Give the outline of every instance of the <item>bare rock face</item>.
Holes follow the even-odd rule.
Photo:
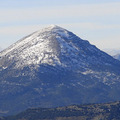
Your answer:
[[[120,100],[120,86],[120,73],[119,75],[120,67],[120,62],[99,49],[92,45],[87,41],[80,38],[71,32],[65,29],[58,26],[53,25],[36,32],[35,32],[28,36],[23,38],[0,53],[0,114],[3,115],[14,114],[31,107],[55,107],[69,105],[73,104],[90,103],[108,102],[111,101]]]

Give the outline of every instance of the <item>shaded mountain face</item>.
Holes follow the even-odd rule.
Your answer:
[[[52,25],[23,38],[0,53],[0,111],[1,115],[15,114],[27,108],[34,107],[55,107],[73,104],[90,103],[106,102],[116,100],[120,100],[120,86],[120,73],[119,75],[120,67],[120,62],[92,45],[87,41],[80,38],[71,32],[58,26]]]

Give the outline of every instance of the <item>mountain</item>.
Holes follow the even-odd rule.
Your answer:
[[[112,56],[116,59],[120,60],[120,54],[118,54],[116,55]]]
[[[28,109],[25,111],[18,114],[14,116],[12,116],[1,118],[1,120],[120,120],[120,102],[115,102],[111,103],[99,104],[79,105],[74,105],[62,107],[54,108],[34,108]]]
[[[73,104],[94,103],[99,103],[111,101],[120,100],[120,73],[119,75],[120,67],[120,62],[94,46],[90,44],[87,40],[83,40],[77,36],[73,33],[65,29],[55,25],[53,25],[40,30],[35,32],[27,36],[20,40],[1,52],[0,53],[0,116],[15,114],[28,108],[33,107],[53,107],[64,106]]]

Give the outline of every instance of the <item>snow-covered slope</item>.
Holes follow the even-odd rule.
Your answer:
[[[16,43],[11,46],[7,49],[0,53],[1,60],[5,56],[10,61],[16,61],[14,67],[17,68],[22,68],[29,65],[34,65],[36,66],[42,64],[48,64],[54,66],[58,65],[62,67],[70,67],[77,66],[81,67],[82,66],[84,67],[94,63],[95,64],[111,64],[111,59],[106,59],[106,57],[112,58],[106,54],[102,52],[94,46],[89,44],[89,42],[81,39],[72,33],[60,27],[53,25],[50,26],[34,33],[20,40]]]
[[[118,94],[120,91],[119,87],[120,83],[120,73],[119,75],[120,67],[120,62],[94,46],[90,44],[87,40],[83,40],[71,32],[65,29],[55,25],[50,26],[45,28],[39,31],[37,31],[25,37],[9,47],[0,53],[0,99],[0,104],[1,108],[0,109],[0,113],[4,113],[4,111],[8,111],[7,115],[8,114],[18,112],[29,107],[39,107],[37,106],[46,107],[54,107],[64,105],[85,103],[96,102],[107,102],[112,100],[116,100],[120,99],[120,95]],[[6,106],[3,105],[6,104]]]
[[[42,64],[47,64],[55,66],[55,65],[59,65],[65,67],[69,66],[69,67],[73,64],[77,64],[78,66],[78,61],[80,62],[81,60],[81,64],[85,64],[84,63],[80,57],[80,53],[84,52],[81,55],[81,57],[84,57],[86,53],[85,54],[83,49],[79,47],[79,42],[82,46],[82,44],[86,44],[89,46],[89,43],[78,38],[77,36],[70,32],[64,29],[54,25],[51,25],[51,26],[36,32],[24,38],[11,46],[0,54],[1,58],[5,56],[7,56],[10,61],[14,59],[15,60],[17,61],[15,67],[15,68],[19,68],[30,65],[34,65],[36,66]],[[67,61],[61,58],[66,57],[70,60]],[[89,48],[91,51],[95,49],[93,45],[93,47],[90,46],[92,48]]]

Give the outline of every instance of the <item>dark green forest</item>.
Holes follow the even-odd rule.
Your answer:
[[[15,116],[1,117],[0,120],[120,120],[120,102],[115,102],[111,103],[101,104],[97,104],[79,105],[73,105],[64,107],[50,108],[35,108],[27,109],[27,110],[16,115]]]

